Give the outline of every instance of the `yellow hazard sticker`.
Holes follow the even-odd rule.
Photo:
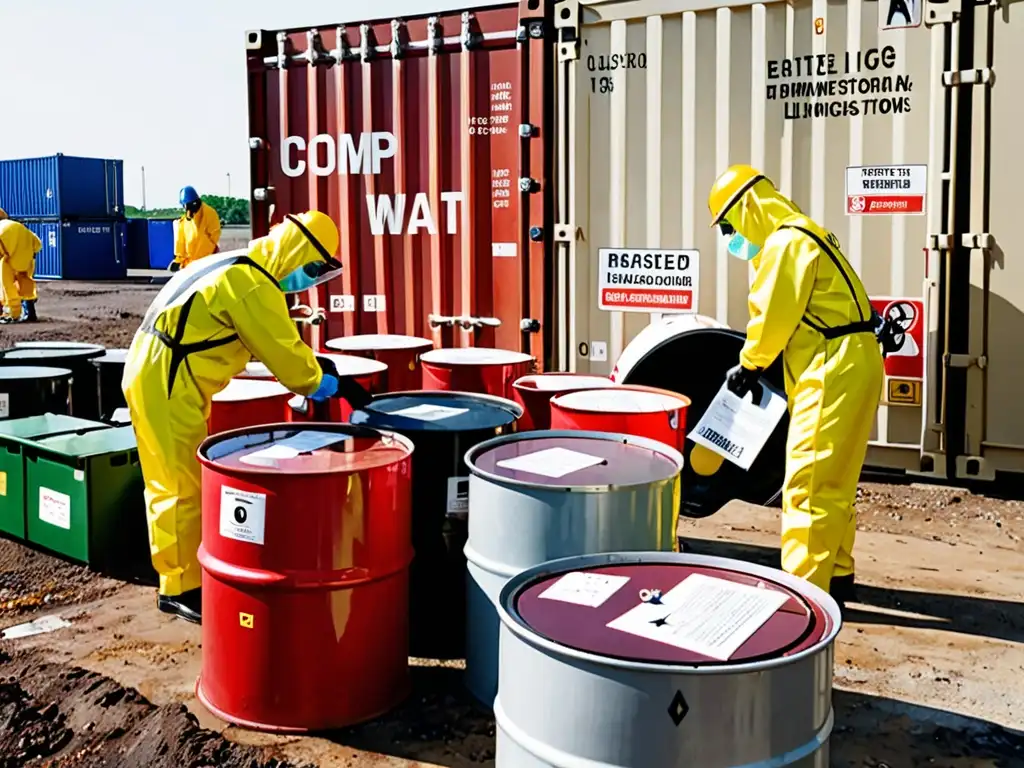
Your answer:
[[[0,496],[7,496],[7,472],[0,472]]]
[[[253,614],[241,612],[239,614],[239,623],[242,628],[250,629],[254,629],[254,618]]]
[[[888,381],[888,395],[887,400],[889,404],[896,405],[908,405],[913,406],[920,405],[922,400],[922,381],[911,379],[890,378]]]

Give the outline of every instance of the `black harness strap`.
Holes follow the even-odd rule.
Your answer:
[[[814,317],[813,321],[806,315],[801,319],[804,324],[821,334],[825,339],[830,340],[858,333],[875,333],[875,322],[870,318],[866,318],[860,305],[853,283],[839,258],[824,240],[815,233],[803,227],[792,224],[784,224],[779,228],[785,228],[797,230],[812,239],[822,251],[826,253],[848,286],[859,316],[859,320],[845,325],[834,327],[827,326],[818,318]]]
[[[184,363],[189,375],[196,381],[187,358],[192,354],[211,350],[235,342],[239,337],[236,332],[221,338],[188,343],[182,342],[186,330],[190,313],[197,294],[193,292],[185,301],[181,309],[173,336],[165,331],[155,328],[156,320],[162,316],[162,310],[158,310],[152,317],[147,318],[141,330],[154,336],[167,346],[171,353],[167,385],[168,398],[170,397],[180,366]],[[182,296],[202,278],[219,269],[225,269],[241,265],[248,266],[256,270],[273,283],[278,283],[271,274],[245,254],[234,259],[216,262],[189,275],[176,289],[167,300],[164,307]]]

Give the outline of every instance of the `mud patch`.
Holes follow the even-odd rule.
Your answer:
[[[194,717],[181,705],[154,706],[133,689],[123,687],[111,679],[78,668],[38,662],[32,656],[14,657],[0,653],[0,672],[5,680],[0,685],[0,768],[116,765],[125,768],[197,768],[214,765],[226,768],[296,768],[261,749],[233,744],[212,731],[201,729]]]
[[[0,539],[0,628],[17,623],[22,615],[45,606],[71,605],[98,599],[115,591],[120,586],[119,582],[101,577],[86,567],[67,562],[29,548],[16,542]]]

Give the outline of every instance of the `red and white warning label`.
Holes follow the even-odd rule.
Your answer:
[[[698,308],[699,252],[695,250],[669,250],[601,248],[599,252],[599,308],[604,310],[669,313],[696,313]]]
[[[886,165],[882,166],[869,166],[847,167],[846,174],[847,215],[904,214],[923,214],[925,210],[925,200],[927,188],[927,165]]]

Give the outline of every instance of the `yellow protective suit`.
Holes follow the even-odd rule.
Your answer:
[[[172,597],[202,586],[197,552],[201,539],[200,467],[195,454],[206,435],[212,397],[244,369],[253,356],[264,363],[285,387],[303,396],[315,392],[323,375],[312,350],[302,342],[278,282],[291,272],[323,258],[299,227],[287,220],[264,237],[252,242],[247,250],[215,255],[176,273],[155,298],[133,340],[127,356],[122,386],[135,430],[144,478],[152,562],[160,578],[160,594]],[[296,217],[331,255],[340,241],[337,227],[327,215],[313,211]]]
[[[22,312],[22,301],[35,301],[37,297],[36,284],[34,280],[35,256],[42,248],[42,243],[36,235],[21,223],[6,218],[4,213],[4,218],[0,219],[0,287],[2,287],[2,302],[5,312],[14,320],[20,319]]]
[[[209,205],[202,203],[199,211],[193,217],[186,213],[178,221],[174,253],[176,262],[183,268],[195,261],[211,255],[218,249],[221,232],[221,225],[217,212]]]
[[[843,255],[836,237],[810,220],[767,179],[745,165],[729,169],[713,188],[710,205],[716,221],[721,217],[752,244],[763,246],[752,262],[756,273],[749,295],[749,324],[740,362],[747,369],[766,369],[782,352],[790,416],[782,521],[782,569],[828,591],[833,577],[852,577],[854,570],[853,546],[857,527],[853,502],[883,384],[883,364],[880,347],[871,327],[872,308],[863,285]]]

